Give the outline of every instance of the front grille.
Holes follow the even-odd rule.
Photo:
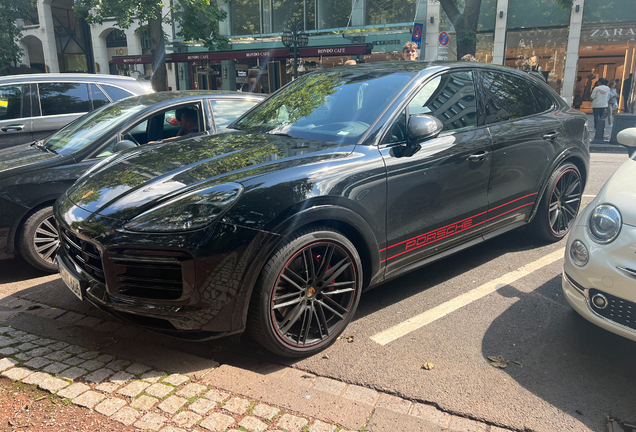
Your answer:
[[[177,300],[183,296],[183,286],[182,263],[190,257],[178,252],[168,252],[162,253],[133,250],[119,250],[108,254],[108,258],[113,269],[113,284],[109,284],[109,291],[114,294],[137,298],[163,300]]]
[[[105,280],[100,251],[97,246],[90,242],[79,238],[72,231],[64,229],[62,232],[62,243],[70,259],[87,273],[100,282],[105,283]]]
[[[603,296],[608,300],[608,305],[602,309],[598,308],[591,300],[589,303],[592,309],[599,315],[609,320],[630,328],[636,330],[636,303],[631,302],[595,289],[591,289],[589,292],[590,299],[592,299],[598,294]]]

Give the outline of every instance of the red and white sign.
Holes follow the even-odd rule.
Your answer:
[[[448,33],[443,31],[444,32],[440,32],[438,40],[439,45],[442,46],[446,46],[449,44],[450,38]]]

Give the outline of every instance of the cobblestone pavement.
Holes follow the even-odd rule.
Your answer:
[[[449,414],[429,405],[414,402],[366,388],[312,375],[296,369],[276,365],[268,371],[266,366],[257,372],[229,365],[216,365],[202,373],[176,373],[65,342],[6,326],[0,328],[0,376],[36,386],[72,403],[95,411],[125,425],[144,430],[167,432],[190,431],[234,432],[243,431],[329,432],[366,431],[456,431],[505,432],[505,429]],[[0,299],[6,310],[22,310],[28,315],[43,317],[74,326],[88,327],[98,331],[112,332],[117,323],[54,308],[11,297]]]

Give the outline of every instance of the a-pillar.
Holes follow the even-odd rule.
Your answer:
[[[352,27],[365,26],[365,0],[351,0],[352,4],[351,21],[349,25]]]
[[[504,65],[505,61],[505,48],[508,11],[508,0],[498,0],[497,3],[494,34],[493,53],[493,64],[500,65]],[[503,12],[503,17],[500,17],[501,12]]]
[[[574,89],[576,82],[582,25],[583,23],[584,0],[574,0],[572,7],[570,20],[569,33],[566,51],[566,58],[564,72],[562,91],[562,96],[569,104],[573,104]]]
[[[38,0],[38,13],[40,28],[44,33],[41,38],[46,71],[52,73],[59,73],[60,71],[58,59],[56,41],[54,29],[54,25],[51,8],[52,0]]]
[[[433,61],[437,60],[437,54],[439,30],[440,14],[440,3],[435,0],[428,0],[427,9],[427,13],[425,25],[426,26],[424,54],[423,59],[427,61]]]

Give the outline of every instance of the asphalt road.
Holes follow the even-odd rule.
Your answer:
[[[548,245],[538,243],[523,231],[514,231],[383,285],[363,295],[355,318],[343,335],[355,337],[353,342],[342,339],[324,353],[289,364],[312,373],[396,394],[403,397],[433,404],[446,411],[516,430],[546,431],[604,431],[607,415],[626,420],[636,420],[636,371],[633,366],[636,355],[636,344],[591,325],[570,309],[561,292],[561,257],[546,265],[544,260],[564,247],[564,242]],[[58,276],[48,276],[31,269],[20,259],[0,262],[0,294],[22,297],[53,306],[104,318],[104,314],[79,301],[67,290]],[[201,344],[178,341],[157,335],[147,339],[146,343],[164,346],[238,365],[245,356],[281,362],[256,348],[247,338],[236,337]],[[458,299],[465,294],[512,273],[514,282],[495,286],[491,292],[429,323],[383,345],[370,338],[407,320]],[[584,193],[584,201],[590,201],[610,176],[627,157],[623,154],[592,154],[591,177]],[[504,370],[490,366],[487,356],[501,356],[511,361]],[[529,264],[531,269],[521,278],[515,271]],[[432,371],[421,368],[426,361],[434,364]]]

